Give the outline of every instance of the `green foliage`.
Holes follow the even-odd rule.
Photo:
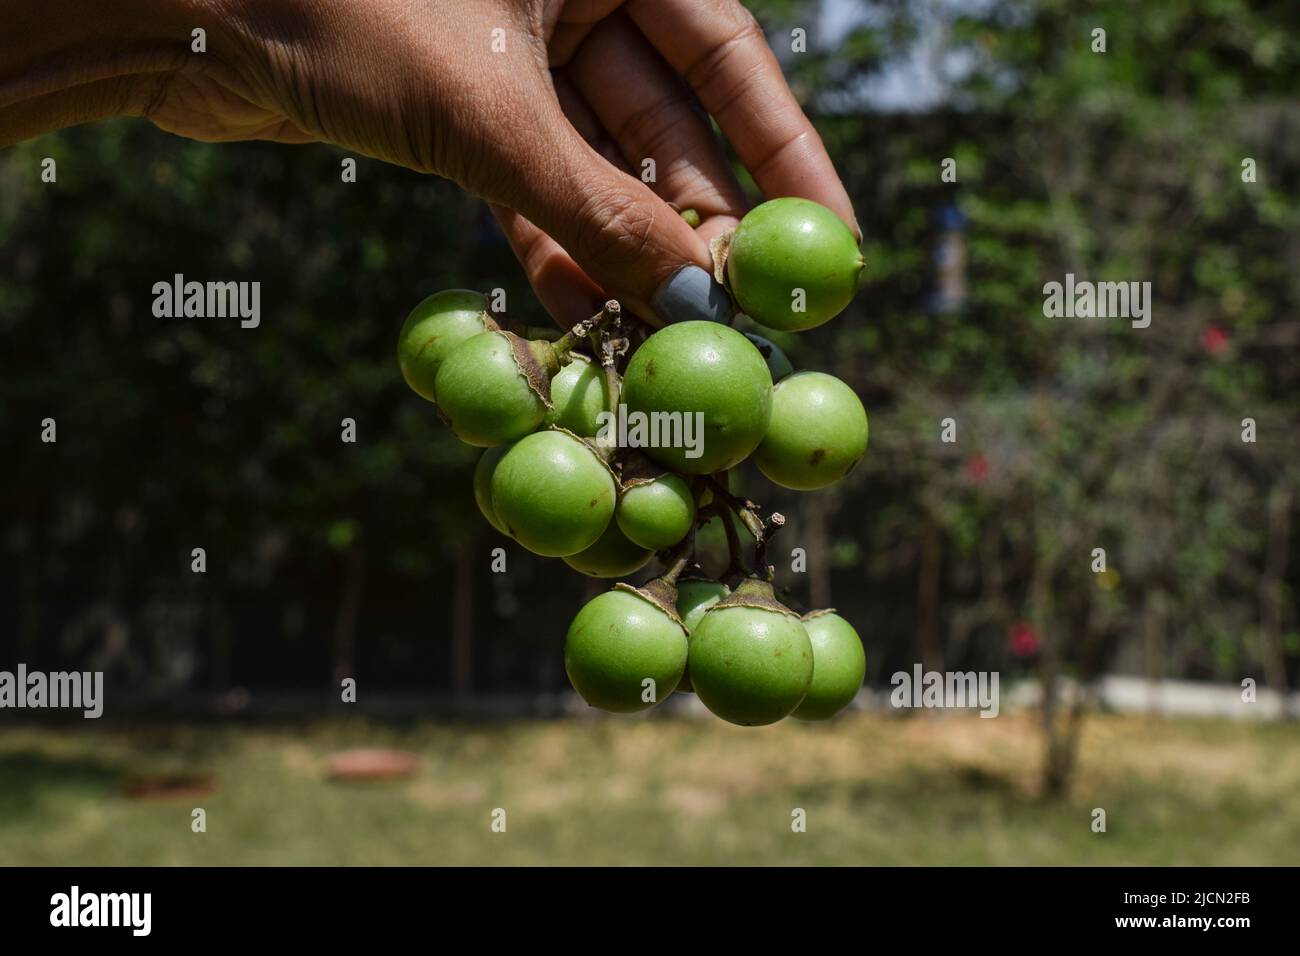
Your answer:
[[[505,246],[483,229],[485,213],[447,184],[363,160],[359,184],[341,184],[336,150],[243,144],[218,147],[171,138],[140,123],[119,122],[68,131],[11,149],[0,168],[5,186],[4,243],[17,269],[0,284],[6,342],[4,436],[52,507],[80,494],[92,497],[110,518],[112,506],[141,513],[141,535],[176,533],[243,549],[252,535],[275,527],[310,542],[324,526],[337,547],[340,526],[383,542],[382,555],[396,557],[409,549],[454,549],[478,530],[468,503],[467,478],[475,458],[438,423],[432,407],[412,400],[394,374],[393,338],[406,310],[425,293],[455,282],[506,287],[512,305],[533,308]],[[262,325],[241,330],[237,319],[157,319],[151,314],[154,282],[170,282],[176,272],[194,280],[248,280],[261,282]],[[59,420],[58,449],[37,451],[36,425],[46,414]],[[58,185],[34,186],[41,156],[59,156]],[[357,443],[339,441],[344,417],[357,422]],[[83,531],[88,542],[105,530],[95,521]]]
[[[1299,466],[1296,364],[1277,343],[1295,341],[1299,151],[1291,129],[1300,111],[1289,79],[1300,61],[1300,17],[1292,5],[1224,3],[1027,2],[956,8],[938,24],[924,8],[872,4],[890,20],[880,33],[945,32],[942,54],[956,67],[947,109],[916,116],[821,116],[818,123],[844,172],[866,231],[867,282],[849,315],[792,346],[791,359],[831,354],[864,396],[874,424],[871,449],[843,495],[837,533],[872,548],[916,539],[916,528],[937,523],[950,555],[938,611],[956,647],[967,646],[963,621],[974,620],[996,660],[1010,622],[1029,617],[1066,661],[1093,673],[1102,663],[1089,648],[1115,653],[1141,638],[1156,594],[1170,646],[1162,671],[1233,678],[1268,656],[1267,644],[1250,639],[1264,587],[1281,586],[1265,563],[1270,490],[1295,496]],[[1098,281],[1148,280],[1153,284],[1153,324],[1136,330],[1125,319],[1056,319],[1043,316],[1043,285],[1068,273]],[[936,281],[928,259],[944,239],[936,212],[949,204],[961,209],[966,298],[959,312],[935,311],[931,297]],[[1093,547],[1104,547],[1120,584],[1106,591],[1088,568]],[[940,420],[958,421],[958,443],[939,444]],[[1249,155],[1259,164],[1259,182],[1243,183],[1241,160]],[[1242,444],[1240,420],[1259,422],[1259,443]],[[1107,53],[1091,52],[1091,29],[1108,28]],[[957,159],[957,183],[940,181],[942,158]],[[885,585],[892,565],[876,562],[867,578]],[[819,90],[809,105],[842,107],[842,100]]]
[[[868,644],[910,661],[922,607],[917,588],[922,531],[935,528],[941,554],[936,618],[951,654],[1006,664],[1006,627],[1030,618],[1067,667],[1096,668],[1161,625],[1168,673],[1235,678],[1268,663],[1270,641],[1295,672],[1295,546],[1281,533],[1277,500],[1294,516],[1300,463],[1297,368],[1300,154],[1295,78],[1300,72],[1300,7],[1229,0],[1073,3],[1063,0],[964,5],[862,4],[863,18],[838,40],[821,29],[821,4],[802,0],[751,3],[844,178],[866,233],[864,287],[844,317],[806,334],[774,337],[797,367],[818,367],[851,383],[873,422],[869,452],[835,496],[838,513],[826,520],[836,599],[849,619],[887,622],[862,629]],[[545,324],[515,262],[479,204],[446,183],[361,159],[357,184],[341,184],[335,148],[182,142],[133,120],[59,132],[0,155],[0,320],[8,546],[22,567],[25,601],[41,604],[69,590],[138,611],[149,581],[178,576],[196,543],[270,593],[333,603],[293,575],[338,566],[355,546],[367,550],[371,580],[395,579],[406,589],[446,574],[453,554],[498,543],[471,502],[475,458],[402,383],[392,350],[406,311],[439,287],[504,288],[514,318]],[[1151,327],[1137,330],[1123,320],[1045,318],[1042,286],[1070,272],[1083,279],[1151,281],[1155,299]],[[179,272],[192,279],[261,281],[263,324],[154,318],[151,287]],[[944,102],[922,113],[880,113],[863,85],[905,58],[918,37],[949,76]],[[532,576],[525,561],[519,598],[558,641],[568,613],[549,576]],[[937,308],[935,255],[946,241],[964,257],[961,306]],[[1118,580],[1104,589],[1088,567],[1091,548],[1104,547]],[[753,496],[794,513],[812,506],[764,485]],[[58,419],[58,445],[39,444],[42,418]],[[58,185],[39,182],[41,158],[58,160]],[[808,29],[809,53],[789,52],[793,28]],[[957,444],[938,441],[941,419],[957,420]],[[1092,53],[1090,30],[1107,28],[1107,53]],[[357,421],[357,443],[340,442],[341,419]],[[1244,417],[1258,422],[1258,443],[1241,443]],[[960,231],[940,226],[949,206],[965,217]],[[943,158],[957,160],[957,183],[940,181]],[[1241,181],[1245,157],[1257,162],[1258,182]]]

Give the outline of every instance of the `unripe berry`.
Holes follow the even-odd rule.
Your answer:
[[[574,355],[571,361],[552,378],[550,384],[552,408],[546,413],[544,424],[562,427],[581,437],[595,437],[600,427],[598,416],[607,409],[605,378],[601,367],[580,355]]]
[[[866,662],[862,642],[853,627],[842,617],[828,609],[809,613],[801,619],[811,641],[814,662],[813,675],[807,694],[792,716],[805,720],[826,720],[838,713],[854,699],[864,679]]]
[[[563,559],[568,566],[587,576],[597,578],[617,578],[631,575],[649,563],[653,556],[654,552],[629,541],[615,521],[611,521],[601,537],[591,546],[576,554]]]
[[[861,402],[851,388],[841,380],[825,373],[804,371],[787,377],[774,387],[771,422],[762,442],[754,455],[754,461],[762,473],[775,483],[796,490],[813,490],[832,484],[850,471],[864,455],[868,440],[868,419]]]
[[[747,213],[733,234],[727,254],[726,269],[729,284],[743,312],[764,326],[785,331],[800,331],[817,327],[839,314],[855,296],[864,262],[858,243],[851,230],[829,209],[809,200],[787,196],[766,202]]]
[[[664,474],[651,480],[631,485],[623,490],[616,509],[616,520],[627,538],[644,548],[656,551],[670,547],[683,539],[689,531],[695,519],[695,502],[691,489],[679,475]]]
[[[704,474],[724,470],[746,459],[762,439],[771,415],[771,376],[762,355],[742,334],[725,325],[704,321],[690,321],[670,325],[654,333],[634,354],[624,375],[623,400],[629,412],[666,420],[669,415],[685,426],[684,416],[703,415],[703,434],[698,436],[698,457],[689,457],[681,441],[672,447],[647,447],[644,453],[677,473]]]
[[[712,713],[730,722],[746,726],[770,724],[791,714],[807,694],[813,674],[813,654],[810,639],[798,616],[775,600],[770,584],[751,578],[708,610],[690,635],[688,667],[692,686],[702,702]]]
[[[505,531],[531,552],[550,557],[562,557],[576,554],[594,545],[612,520],[615,504],[615,482],[607,466],[585,442],[562,430],[548,430],[529,435],[512,446],[496,466],[490,482],[492,506]]]
[[[503,534],[509,534],[497,515],[491,499],[491,482],[496,466],[511,446],[502,445],[485,450],[477,463],[473,477],[473,492],[477,506],[484,517],[495,529]]]
[[[447,357],[438,372],[435,385],[440,410],[460,439],[471,445],[488,447],[516,440],[536,430],[543,422],[549,407],[549,376],[559,369],[550,343],[524,340],[507,331],[488,331],[461,342]],[[549,353],[553,364],[548,368],[539,358]]]
[[[419,303],[406,318],[400,331],[397,351],[400,370],[406,382],[418,394],[430,401],[435,401],[435,378],[444,360],[456,346],[473,336],[499,327],[488,312],[488,299],[480,293],[461,288],[437,292]]]
[[[619,584],[614,589],[597,596],[581,609],[568,630],[565,647],[565,669],[574,688],[590,706],[617,713],[630,713],[647,709],[672,694],[686,666],[687,644],[685,631],[672,616],[642,592]]]
[[[677,582],[678,596],[677,609],[688,634],[700,623],[706,611],[731,592],[727,586],[717,581],[697,579],[682,579]],[[689,667],[676,688],[681,693],[693,692],[693,687],[689,679]]]

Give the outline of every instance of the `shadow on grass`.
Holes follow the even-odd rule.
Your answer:
[[[802,787],[795,790],[795,795],[808,798],[823,797],[830,793],[838,793],[853,801],[890,799],[904,804],[920,795],[929,798],[964,796],[998,800],[1004,803],[1031,806],[1040,805],[1044,802],[1041,796],[1028,792],[1012,775],[1000,773],[985,766],[970,764],[957,764],[934,768],[912,767],[903,768],[889,778],[853,781]]]
[[[0,823],[34,816],[40,811],[43,803],[50,798],[67,794],[82,797],[113,794],[124,774],[122,767],[89,757],[61,757],[30,750],[0,754]]]

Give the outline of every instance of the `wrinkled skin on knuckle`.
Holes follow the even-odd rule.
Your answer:
[[[578,227],[572,252],[579,263],[590,271],[607,275],[616,274],[644,256],[652,248],[656,222],[655,204],[640,201],[633,195],[608,189],[595,191],[581,202],[576,213]]]
[[[715,99],[721,93],[716,87],[729,60],[739,50],[751,42],[766,44],[766,35],[762,26],[753,13],[738,4],[726,8],[729,24],[728,39],[713,48],[685,70],[684,77],[693,88],[708,90]],[[705,105],[711,108],[717,104],[709,103]]]

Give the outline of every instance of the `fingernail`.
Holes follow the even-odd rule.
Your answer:
[[[681,268],[662,284],[652,299],[651,305],[662,320],[667,323],[697,320],[713,321],[728,324],[732,321],[733,312],[729,296],[723,287],[705,270],[695,265],[688,265]]]

